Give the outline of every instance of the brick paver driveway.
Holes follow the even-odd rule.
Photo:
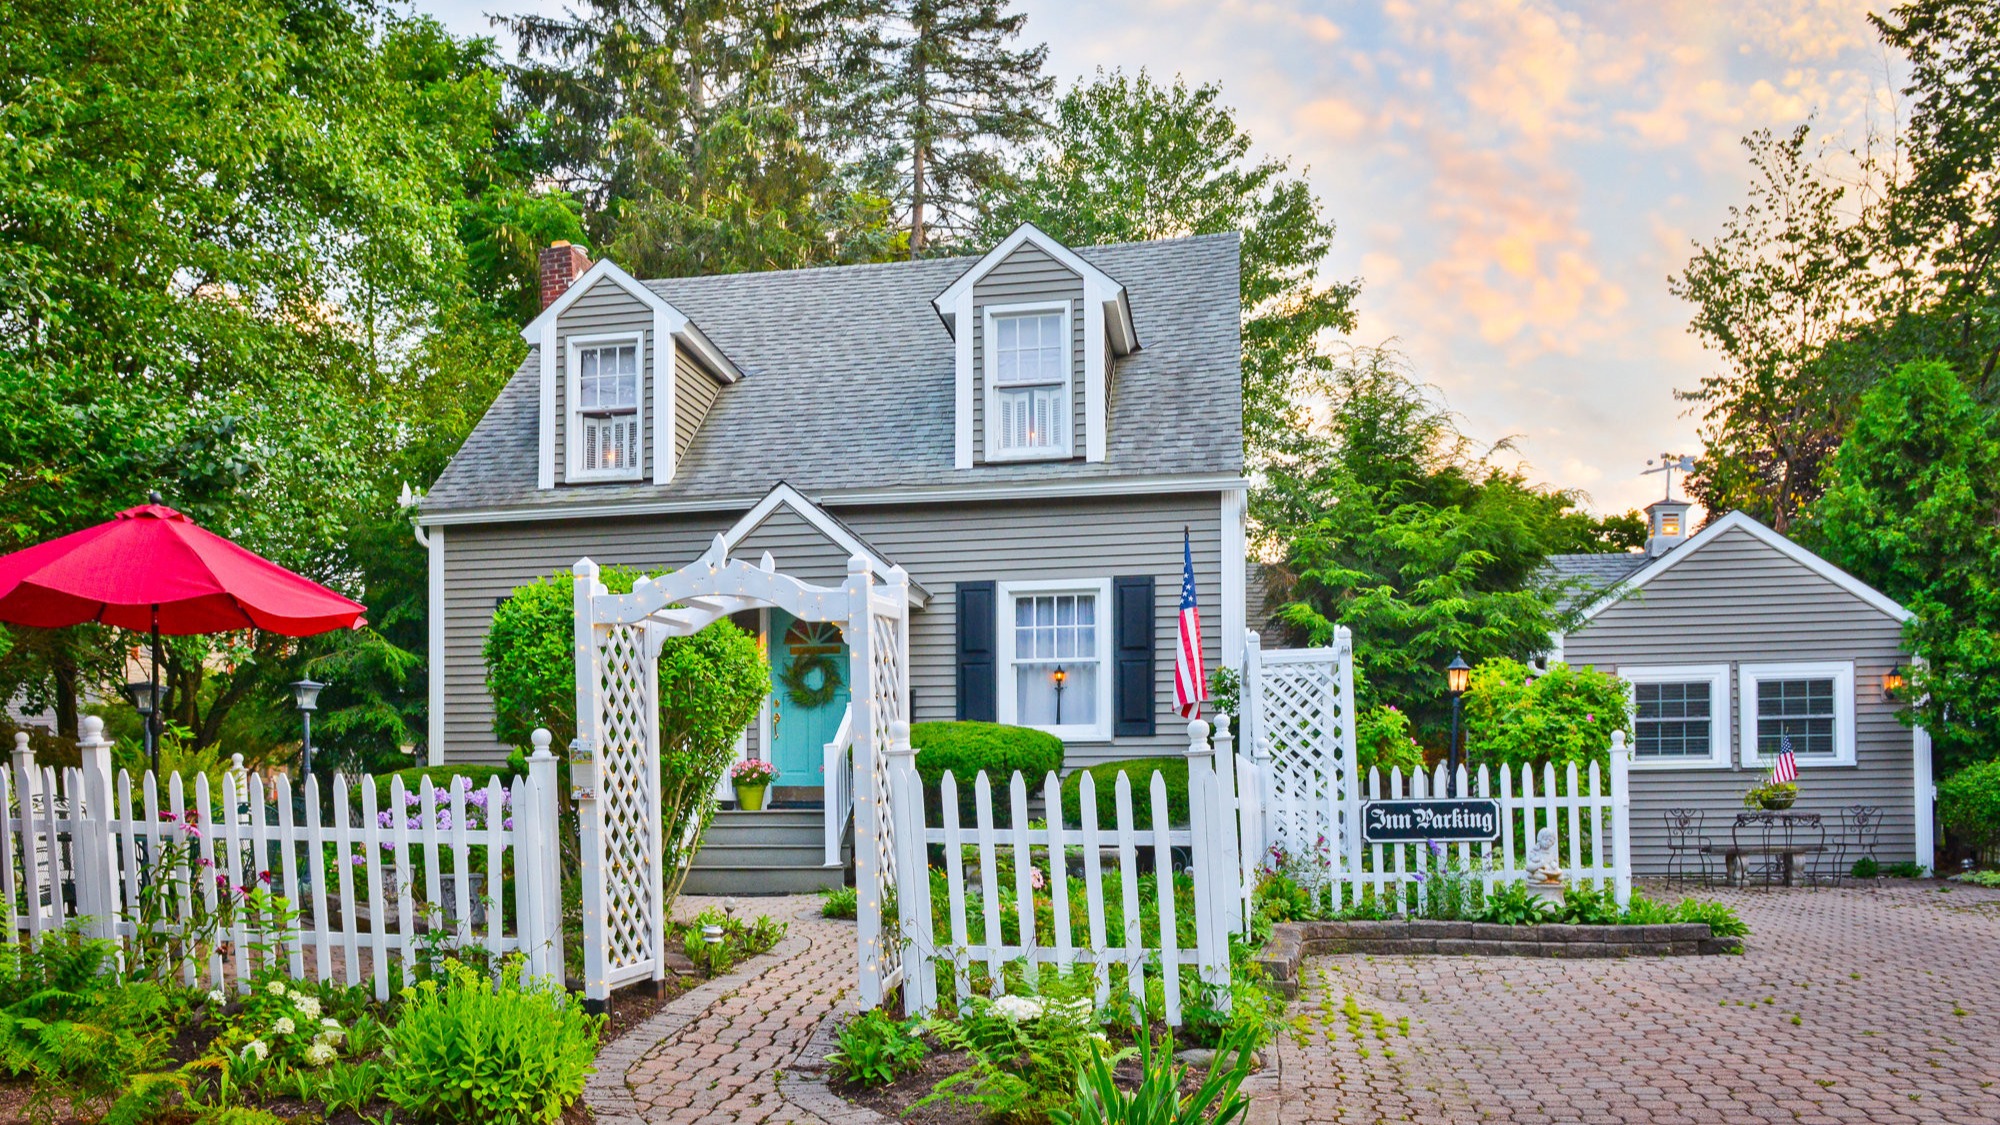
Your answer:
[[[1311,959],[1302,971],[1302,998],[1292,1011],[1310,1030],[1279,1050],[1284,1122],[1804,1122],[2000,1122],[2000,891],[1888,880],[1871,888],[1715,892],[1735,906],[1753,929],[1743,956],[1586,962],[1496,958],[1337,956]]]

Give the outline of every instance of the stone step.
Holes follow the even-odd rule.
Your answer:
[[[696,868],[741,868],[754,866],[819,867],[824,859],[823,839],[816,837],[809,843],[786,844],[721,842],[713,838],[707,839],[693,858],[692,866]]]
[[[705,867],[697,865],[689,869],[682,891],[689,894],[758,896],[806,893],[843,885],[846,881],[845,869],[839,867],[771,866]]]

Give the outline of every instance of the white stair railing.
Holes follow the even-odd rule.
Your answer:
[[[853,809],[853,769],[851,756],[853,708],[851,704],[845,711],[834,738],[823,747],[823,761],[824,867],[843,867],[842,843]]]

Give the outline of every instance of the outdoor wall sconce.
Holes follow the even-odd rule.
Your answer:
[[[1907,683],[1905,670],[1901,666],[1897,666],[1883,673],[1882,680],[1882,687],[1885,697],[1894,698],[1903,691]]]

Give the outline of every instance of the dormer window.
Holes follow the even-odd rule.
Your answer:
[[[567,477],[571,481],[639,479],[643,470],[643,439],[640,406],[643,338],[637,335],[570,339],[570,387],[572,394],[571,454]]]
[[[1068,302],[1040,307],[988,306],[987,320],[993,370],[987,406],[987,448],[991,460],[1047,458],[1066,458],[1071,455],[1070,416],[1072,409],[1072,357]]]

